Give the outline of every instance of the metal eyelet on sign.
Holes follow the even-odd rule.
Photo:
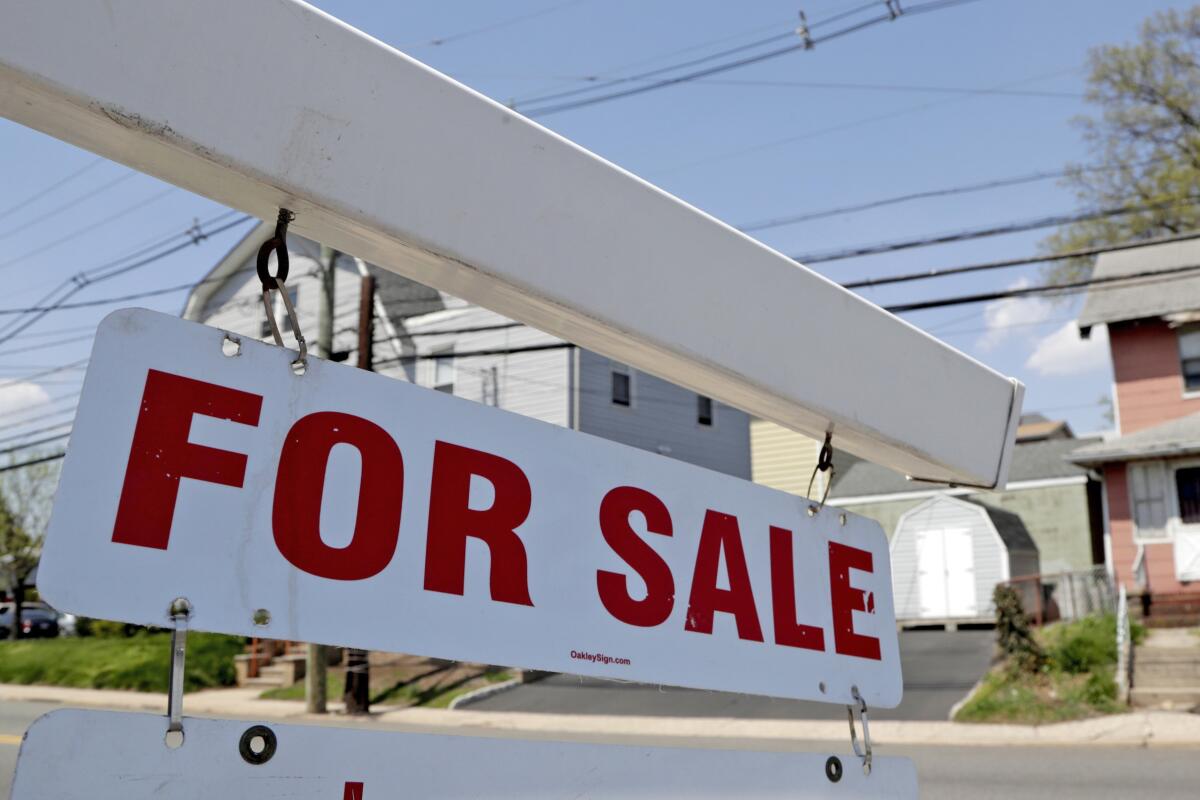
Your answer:
[[[264,725],[254,725],[244,731],[239,741],[238,749],[241,756],[246,762],[255,765],[262,765],[269,761],[276,752],[278,743],[276,736],[270,728]],[[256,747],[256,740],[260,741],[261,745]]]
[[[825,766],[825,774],[828,780],[832,783],[836,783],[840,781],[843,775],[843,766],[840,760],[837,756],[830,756],[827,760]]]

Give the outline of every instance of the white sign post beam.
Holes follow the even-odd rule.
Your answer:
[[[296,211],[295,231],[817,438],[832,428],[836,446],[914,476],[988,487],[1003,485],[1022,394],[1017,384],[722,223],[420,63],[297,0],[174,0],[80,3],[63,0],[0,0],[0,115],[268,220],[283,206]]]

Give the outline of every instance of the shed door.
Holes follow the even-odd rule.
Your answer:
[[[972,536],[966,528],[942,528],[919,531],[916,538],[921,610],[921,617],[933,619],[976,616],[977,610]]]

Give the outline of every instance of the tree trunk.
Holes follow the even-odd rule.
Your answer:
[[[24,576],[19,576],[15,582],[13,589],[13,621],[9,636],[10,640],[16,640],[20,638],[21,632],[21,612],[24,602]]]

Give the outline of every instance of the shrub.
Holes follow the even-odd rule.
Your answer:
[[[997,642],[1000,648],[1017,670],[1025,672],[1037,672],[1045,663],[1046,658],[1044,652],[1033,637],[1029,620],[1023,608],[1020,596],[1011,586],[1000,584],[994,588],[993,599],[996,610],[996,620]]]
[[[1057,626],[1047,633],[1049,662],[1053,668],[1072,674],[1080,674],[1090,672],[1097,668],[1110,666],[1116,663],[1117,656],[1115,616],[1111,614],[1082,618],[1070,623]]]

